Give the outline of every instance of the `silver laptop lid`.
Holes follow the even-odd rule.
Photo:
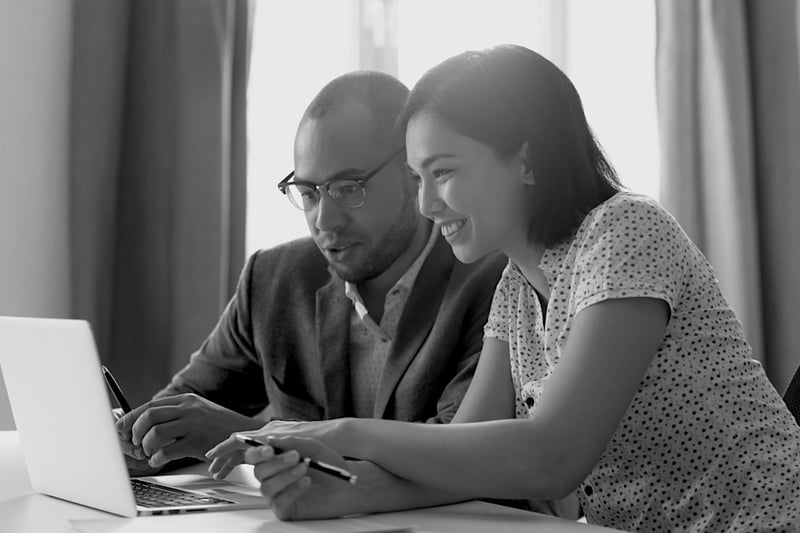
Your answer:
[[[111,405],[100,372],[100,362],[89,324],[85,321],[71,320],[0,317],[0,362],[31,483],[35,491],[125,516],[136,516],[136,508],[126,467],[117,435],[112,422]]]

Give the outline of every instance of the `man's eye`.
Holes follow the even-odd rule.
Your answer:
[[[306,187],[297,187],[297,191],[301,198],[306,199],[310,199],[315,197],[316,196],[314,190],[310,188]]]
[[[361,187],[359,183],[341,183],[337,188],[337,192],[342,195],[347,195],[354,194],[358,193]]]
[[[421,183],[421,178],[419,174],[414,173],[410,173],[409,177],[411,181],[417,185],[418,187]]]
[[[452,169],[448,169],[444,168],[446,169],[437,169],[432,171],[432,176],[436,179],[440,179],[444,177],[446,177],[452,174],[453,170]]]

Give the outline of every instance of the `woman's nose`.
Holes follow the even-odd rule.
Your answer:
[[[434,219],[444,206],[444,203],[439,194],[438,188],[434,185],[427,182],[424,178],[420,178],[420,184],[418,192],[418,197],[419,209],[422,215],[430,219]]]

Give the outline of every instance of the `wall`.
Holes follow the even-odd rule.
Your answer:
[[[71,2],[46,0],[0,1],[0,251],[0,315],[67,317],[69,312],[69,261],[67,195],[67,163]],[[13,420],[8,407],[5,385],[0,380],[0,430],[13,428]]]

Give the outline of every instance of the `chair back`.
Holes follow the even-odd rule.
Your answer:
[[[798,367],[787,388],[783,396],[783,400],[799,424],[800,424],[800,367]]]

